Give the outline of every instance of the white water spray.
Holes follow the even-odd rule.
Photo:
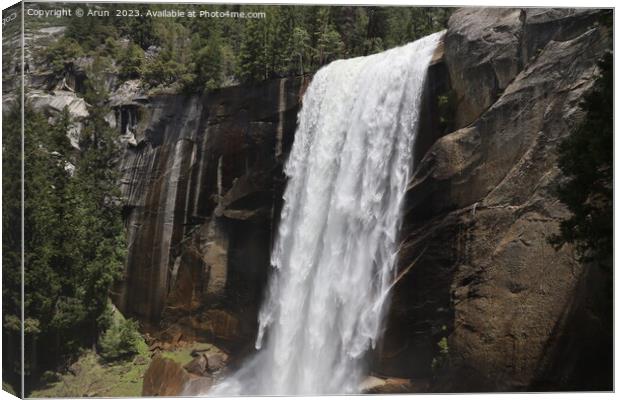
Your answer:
[[[407,45],[374,55],[334,62],[317,72],[305,95],[293,147],[284,172],[290,178],[285,192],[281,220],[271,262],[274,267],[259,317],[260,326],[256,343],[257,353],[238,371],[217,384],[206,395],[279,395],[356,393],[367,371],[364,359],[380,338],[390,286],[394,280],[402,205],[410,172],[421,99],[428,66],[442,31]]]

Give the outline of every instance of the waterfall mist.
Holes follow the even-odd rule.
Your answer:
[[[395,278],[401,211],[412,162],[419,111],[428,65],[443,31],[404,46],[369,56],[333,62],[316,73],[305,95],[292,150],[285,168],[288,179],[277,237],[271,260],[273,269],[259,316],[259,330],[256,342],[257,352],[240,369],[217,384],[204,395],[279,395],[356,393],[367,372],[366,355],[380,340],[390,287]]]

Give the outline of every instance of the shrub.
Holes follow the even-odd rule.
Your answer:
[[[454,91],[451,90],[441,95],[437,96],[437,106],[439,117],[439,127],[442,133],[446,134],[450,132],[454,129],[454,116],[456,112],[456,96]]]
[[[144,73],[143,78],[150,86],[154,87],[160,85],[168,85],[172,84],[181,78],[187,72],[187,68],[183,65],[173,60],[167,61],[162,60],[160,57],[147,64]]]
[[[59,74],[65,71],[65,65],[66,65],[74,61],[85,54],[80,44],[75,39],[64,37],[52,45],[47,49],[45,57],[47,63],[55,74]]]
[[[443,336],[437,343],[437,352],[435,357],[433,358],[431,366],[434,374],[438,374],[441,370],[447,367],[449,363],[450,354],[448,340],[446,336]],[[442,326],[442,331],[446,332],[447,328],[446,326]]]
[[[121,79],[135,79],[140,78],[145,58],[143,50],[137,45],[131,42],[122,53],[119,61],[120,69],[120,75]]]
[[[100,349],[99,354],[106,361],[113,361],[130,357],[140,352],[140,346],[142,338],[138,330],[138,323],[133,320],[123,318],[118,311],[115,311],[116,314],[110,326],[102,336],[99,342]]]

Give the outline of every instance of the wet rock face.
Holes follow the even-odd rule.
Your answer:
[[[176,396],[180,395],[186,385],[190,380],[190,376],[187,371],[177,363],[172,360],[159,356],[155,356],[152,360],[144,376],[143,383],[142,395],[151,397],[158,396]]]
[[[592,288],[605,286],[605,277],[578,263],[570,245],[555,251],[547,241],[568,213],[552,194],[561,177],[556,165],[559,144],[584,116],[577,106],[594,81],[597,61],[610,46],[609,31],[593,24],[600,14],[592,10],[482,9],[469,8],[454,12],[445,39],[445,62],[457,100],[455,131],[439,138],[425,154],[410,180],[399,268],[411,268],[396,288],[377,369],[387,375],[434,377],[433,391],[463,391],[559,389],[611,389],[608,365],[611,337],[602,327],[588,333],[572,328],[597,318],[599,295]],[[600,354],[601,366],[585,353]],[[598,315],[604,321],[611,316]]]
[[[610,45],[609,32],[594,24],[600,13],[592,10],[487,9],[466,8],[453,13],[442,47],[430,68],[416,148],[414,173],[409,184],[399,260],[400,271],[407,271],[395,286],[384,339],[374,355],[373,374],[392,377],[431,383],[418,390],[451,391],[597,389],[609,390],[611,380],[606,377],[611,339],[599,311],[607,276],[577,262],[570,245],[556,252],[547,241],[568,213],[552,194],[561,177],[556,167],[558,144],[584,117],[577,105],[593,84],[597,60]],[[175,95],[144,97],[130,88],[115,98],[117,125],[127,137],[127,149],[122,162],[125,215],[130,243],[124,281],[115,289],[115,301],[126,314],[181,330],[185,339],[211,340],[240,347],[253,341],[274,231],[277,226],[283,188],[282,162],[292,143],[304,81],[291,79],[268,82],[260,86],[226,88],[200,98]],[[440,126],[437,98],[450,93],[455,102],[451,123]],[[207,368],[221,368],[222,360],[208,358]]]
[[[219,90],[204,97],[175,95],[144,97],[130,90],[116,97],[117,125],[129,139],[122,161],[122,189],[125,200],[124,214],[128,233],[129,251],[123,280],[115,289],[115,301],[123,312],[146,321],[173,323],[193,313],[200,316],[201,309],[226,308],[229,318],[211,314],[189,325],[197,326],[195,336],[242,336],[254,328],[255,317],[243,318],[244,313],[254,313],[260,302],[263,282],[268,269],[274,217],[278,212],[284,182],[281,175],[283,157],[292,143],[303,83],[303,78],[278,80],[252,87],[236,87]],[[249,325],[238,324],[238,320],[250,320]],[[201,325],[210,327],[204,333]]]

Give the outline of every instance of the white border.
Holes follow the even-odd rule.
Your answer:
[[[565,0],[549,0],[539,1],[531,0],[506,3],[495,0],[478,0],[474,2],[466,0],[415,0],[411,1],[403,0],[338,0],[334,1],[326,0],[271,0],[267,1],[257,0],[229,0],[225,1],[189,1],[185,3],[208,4],[235,3],[246,4],[280,4],[333,5],[337,4],[364,5],[436,6],[473,6],[496,7],[564,7],[613,8],[615,5],[613,0],[593,0],[587,1]],[[563,400],[602,399],[616,398],[617,393],[576,393],[504,394],[500,393],[437,395],[388,395],[366,396],[348,396],[344,399],[359,400],[366,399],[389,400],[403,399],[438,400],[463,399],[498,399],[502,400],[543,399]],[[302,399],[332,400],[343,399],[343,396],[325,396],[321,397],[303,397]],[[5,9],[16,3],[16,1],[0,0],[1,9]],[[619,316],[617,302],[614,302],[614,328]],[[0,390],[0,400],[16,398]],[[619,154],[620,141],[614,140],[614,154]],[[619,176],[620,168],[619,162],[614,164],[614,177]],[[143,2],[126,0],[109,1],[115,3],[147,3]],[[620,238],[616,235],[614,241],[614,249],[620,248]],[[618,76],[619,69],[614,56],[614,75]],[[617,367],[614,371],[614,382],[618,383],[619,373]],[[160,0],[153,0],[148,3],[175,3],[171,1]],[[614,227],[618,225],[619,215],[614,212]],[[617,251],[614,256],[614,264],[619,267],[618,254]],[[614,28],[614,48],[618,38],[618,32]],[[614,132],[618,132],[618,118],[614,120]],[[618,359],[618,349],[614,345],[614,360]],[[83,1],[70,0],[62,2],[71,3],[84,3]],[[618,103],[614,104],[614,114],[618,115]],[[260,397],[246,397],[243,399],[264,399]],[[615,79],[613,88],[617,90],[617,83]],[[618,202],[614,201],[614,210]],[[615,278],[614,280],[614,297],[615,295]],[[0,182],[1,180],[1,164],[0,166]],[[616,91],[614,90],[614,101]]]

